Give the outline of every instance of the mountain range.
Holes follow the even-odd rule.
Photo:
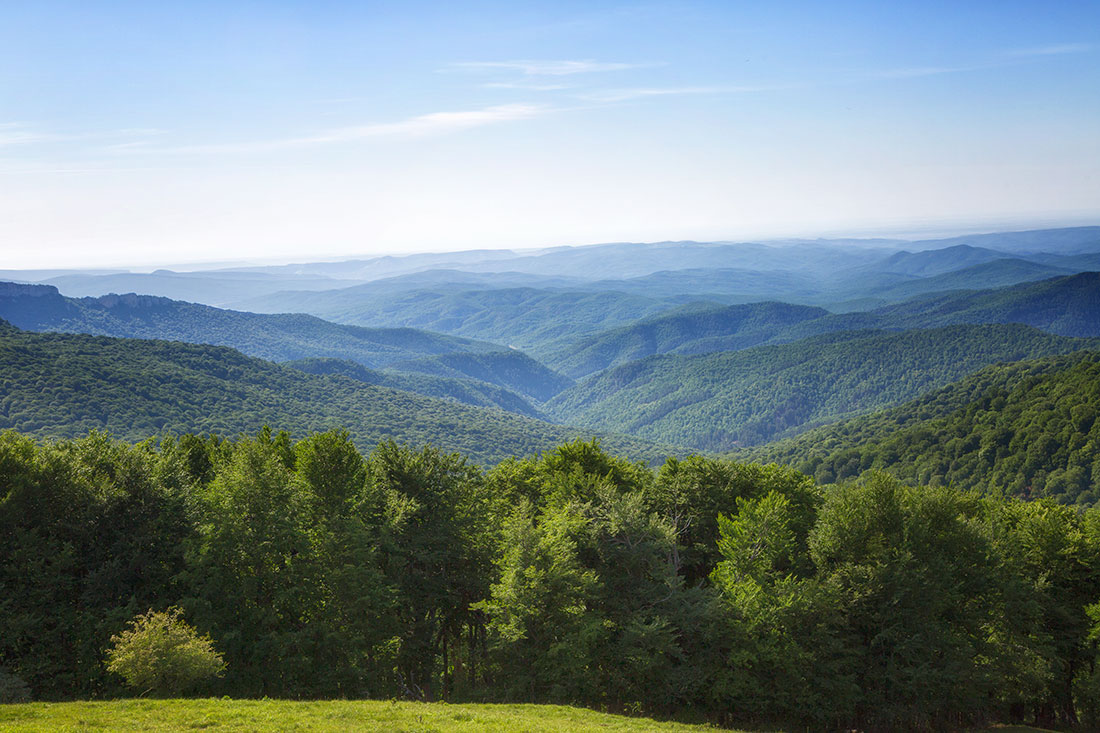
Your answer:
[[[239,431],[267,422],[308,430],[345,422],[359,441],[395,436],[456,447],[484,462],[539,449],[564,436],[601,432],[650,460],[660,444],[717,452],[747,448],[837,479],[849,475],[851,447],[823,456],[795,436],[824,434],[833,425],[881,425],[880,415],[995,368],[1100,349],[1100,226],[923,240],[792,240],[764,243],[700,242],[621,243],[517,252],[487,250],[188,272],[6,271],[13,282],[0,284],[0,316],[22,330],[8,334],[10,364],[29,357],[47,377],[33,382],[24,368],[0,390],[6,424],[41,436],[104,427],[132,439],[161,429]],[[96,293],[97,288],[131,283],[235,305],[231,308],[143,293]],[[152,392],[117,372],[123,365],[161,386]],[[119,384],[137,395],[129,406],[120,399]],[[1039,478],[1042,492],[1062,485]],[[1061,494],[1090,496],[1088,487]],[[106,375],[110,387],[86,379]]]

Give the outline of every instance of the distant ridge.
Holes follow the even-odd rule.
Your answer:
[[[253,356],[275,360],[286,360],[316,356],[332,356],[349,359],[375,368],[416,357],[459,351],[491,351],[498,347],[462,338],[405,328],[365,328],[332,323],[304,314],[267,315],[228,310],[152,296],[132,294],[100,296],[96,298],[65,298],[53,286],[1,283],[0,288],[0,316],[24,330],[74,332],[133,338],[157,338],[235,347]]]

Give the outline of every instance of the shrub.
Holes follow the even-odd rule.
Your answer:
[[[176,695],[184,693],[200,683],[221,675],[224,671],[225,664],[221,654],[216,651],[209,636],[200,636],[181,616],[181,609],[174,607],[162,612],[151,611],[137,616],[123,633],[111,637],[111,644],[106,653],[108,670],[122,676],[128,685],[136,690],[163,695]]]

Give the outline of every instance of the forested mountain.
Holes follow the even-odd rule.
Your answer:
[[[69,296],[95,296],[118,292],[136,292],[207,304],[263,312],[301,312],[361,325],[394,325],[363,322],[362,306],[377,305],[378,298],[424,290],[486,290],[521,287],[626,292],[684,302],[704,296],[727,304],[768,300],[817,305],[852,304],[863,307],[956,286],[949,280],[940,282],[934,278],[967,268],[1014,258],[1059,269],[1051,271],[1021,265],[973,271],[968,288],[993,287],[1066,272],[1100,269],[1100,227],[1073,228],[971,235],[941,240],[910,241],[881,239],[785,240],[766,242],[686,242],[616,243],[525,251],[489,250],[376,257],[354,260],[143,273],[98,271],[6,271],[8,280],[54,284]],[[333,298],[353,307],[348,313]]]
[[[921,278],[856,293],[863,297],[872,297],[893,302],[926,294],[961,290],[992,289],[1074,274],[1077,270],[1032,262],[1024,259],[1003,257],[995,260],[936,275]]]
[[[1004,323],[1023,323],[1055,334],[1080,337],[1100,337],[1100,272],[1083,272],[1074,275],[986,290],[957,290],[938,294],[918,296],[896,304],[879,307],[871,311],[830,314],[817,319],[793,324],[779,333],[774,340],[777,344],[821,334],[863,329],[892,329],[931,328],[959,324]]]
[[[426,396],[452,399],[465,404],[481,407],[493,407],[542,420],[547,418],[526,399],[515,392],[500,386],[472,378],[455,378],[419,373],[369,369],[354,361],[321,357],[288,361],[281,364],[312,374],[340,374],[373,385],[412,392]]]
[[[542,402],[547,400],[571,386],[574,381],[550,369],[520,351],[507,350],[487,353],[452,353],[395,363],[390,369],[398,371],[459,379],[472,379],[500,386]]]
[[[403,293],[378,295],[367,285],[340,291],[321,293],[292,293],[241,304],[261,312],[296,310],[312,313],[338,322],[367,326],[389,325],[418,328],[493,342],[526,350],[564,338],[624,324],[671,307],[673,303],[658,299],[615,292],[586,292],[517,288],[481,290],[416,290]]]
[[[1034,498],[1047,495],[1065,503],[1095,504],[1100,496],[1100,367],[1100,352],[1086,351],[989,367],[971,376],[898,407],[813,430],[797,438],[756,450],[753,457],[792,464],[823,482],[842,480],[878,468],[920,485],[952,485],[962,488]]]
[[[765,442],[812,426],[905,401],[992,364],[1079,350],[1097,342],[1051,335],[1024,325],[966,325],[927,330],[846,332],[820,336],[793,343],[700,355],[659,355],[613,368],[593,377],[562,393],[545,406],[549,413],[563,422],[607,430],[614,430],[703,449],[719,450]]]
[[[1059,335],[1089,337],[1100,336],[1100,272],[1085,272],[1069,276],[1022,284],[997,290],[952,293],[915,299],[893,306],[884,307],[875,311],[882,323],[897,327],[925,327],[955,323],[1024,323]]]
[[[585,285],[586,289],[622,292],[650,297],[659,297],[682,301],[687,300],[714,299],[726,303],[740,303],[780,299],[778,294],[787,294],[787,298],[800,303],[823,299],[821,275],[808,272],[775,269],[755,270],[736,268],[708,267],[666,270],[628,279],[600,280]]]
[[[625,326],[597,333],[544,355],[545,361],[564,373],[578,379],[607,368],[656,354],[671,353],[688,354],[739,350],[767,342],[783,332],[788,326],[828,315],[825,309],[771,302],[726,306],[695,304],[664,312]]]
[[[253,356],[278,361],[312,357],[329,357],[349,359],[371,367],[379,367],[423,356],[462,351],[491,351],[498,347],[461,338],[406,328],[366,328],[337,324],[302,314],[258,314],[227,310],[151,296],[129,294],[76,299],[63,297],[52,286],[0,283],[0,317],[25,330],[71,332],[134,338],[163,339],[228,346]]]
[[[915,278],[935,276],[977,265],[985,264],[1006,257],[1006,252],[967,244],[958,244],[941,248],[915,251],[902,250],[887,257],[883,260],[856,270],[853,272],[890,272]]]
[[[49,334],[9,331],[0,335],[0,426],[39,436],[77,436],[91,429],[105,429],[119,437],[136,440],[162,431],[235,433],[256,431],[263,425],[281,425],[297,434],[338,427],[345,427],[363,449],[383,440],[393,439],[418,445],[432,443],[450,450],[460,450],[482,463],[543,450],[579,433],[574,430],[496,410],[485,409],[370,385],[345,376],[316,375],[247,356],[226,347],[69,334]],[[663,452],[641,441],[608,438],[608,443],[649,460]]]

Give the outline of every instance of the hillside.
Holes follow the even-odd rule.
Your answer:
[[[950,293],[911,300],[897,305],[878,309],[875,313],[883,322],[898,327],[926,327],[959,323],[1023,323],[1049,332],[1067,336],[1092,337],[1100,336],[1100,272],[1086,272],[994,290]]]
[[[928,390],[956,380],[990,364],[1074,351],[1097,343],[1046,334],[1022,325],[964,325],[931,330],[846,332],[816,337],[793,343],[700,355],[660,355],[616,367],[576,385],[545,405],[551,415],[564,422],[689,445],[697,448],[718,450],[761,443],[820,424],[909,400]]]
[[[499,386],[542,402],[573,385],[574,381],[550,369],[520,351],[508,350],[488,353],[459,353],[445,354],[397,363],[391,366],[391,370],[419,374],[458,379],[471,379]]]
[[[477,462],[492,463],[513,455],[524,455],[554,446],[577,435],[579,431],[495,410],[483,409],[371,385],[341,375],[315,375],[246,356],[226,347],[69,334],[42,334],[8,331],[0,335],[0,429],[12,428],[35,436],[79,436],[92,429],[104,429],[121,438],[138,440],[163,431],[236,433],[256,431],[264,425],[278,425],[298,434],[338,427],[346,428],[362,450],[388,438],[416,445],[429,443],[468,454]],[[664,452],[641,441],[608,438],[607,444],[646,460],[658,459]]]
[[[819,296],[821,291],[821,277],[814,273],[772,269],[781,261],[777,260],[765,270],[713,267],[665,270],[634,278],[596,281],[587,285],[587,289],[615,291],[650,297],[681,298],[720,297],[725,302],[747,302],[776,299],[782,294],[791,294],[800,299]]]
[[[607,368],[656,354],[671,353],[687,354],[739,350],[767,342],[788,326],[828,315],[824,309],[782,303],[766,302],[746,305],[724,306],[705,306],[697,304],[662,313],[626,326],[599,332],[544,356],[545,361],[571,377],[580,378]]]
[[[1007,257],[905,282],[873,290],[869,295],[892,301],[902,300],[930,293],[964,290],[1001,288],[1018,284],[1074,274],[1075,270],[1032,262],[1024,259]]]
[[[288,293],[275,297],[249,301],[241,306],[263,312],[291,309],[306,312],[338,322],[366,326],[400,326],[424,329],[526,349],[554,340],[625,324],[668,308],[674,304],[663,300],[615,292],[580,292],[569,290],[548,290],[525,287],[481,290],[430,289],[393,293],[378,293],[369,285],[322,293]]]
[[[1066,503],[1094,504],[1100,496],[1100,352],[1087,351],[991,367],[904,405],[807,432],[802,436],[752,452],[754,458],[790,464],[824,482],[840,481],[872,468],[881,469],[921,485],[954,485],[960,488],[1006,493],[1031,498],[1048,495]]]
[[[279,361],[315,357],[330,357],[347,359],[375,368],[418,357],[461,351],[489,351],[495,348],[490,344],[407,328],[366,328],[336,324],[311,316],[299,314],[267,315],[228,310],[152,296],[129,294],[76,299],[61,296],[53,286],[0,283],[0,317],[24,330],[70,332],[131,338],[164,339],[232,347],[250,356]]]
[[[481,407],[493,407],[538,419],[547,419],[533,405],[517,393],[497,385],[475,379],[434,376],[425,374],[369,369],[356,362],[336,358],[315,357],[282,362],[286,366],[312,374],[326,375],[342,375],[367,384],[412,392],[426,396],[450,399],[469,405]]]

